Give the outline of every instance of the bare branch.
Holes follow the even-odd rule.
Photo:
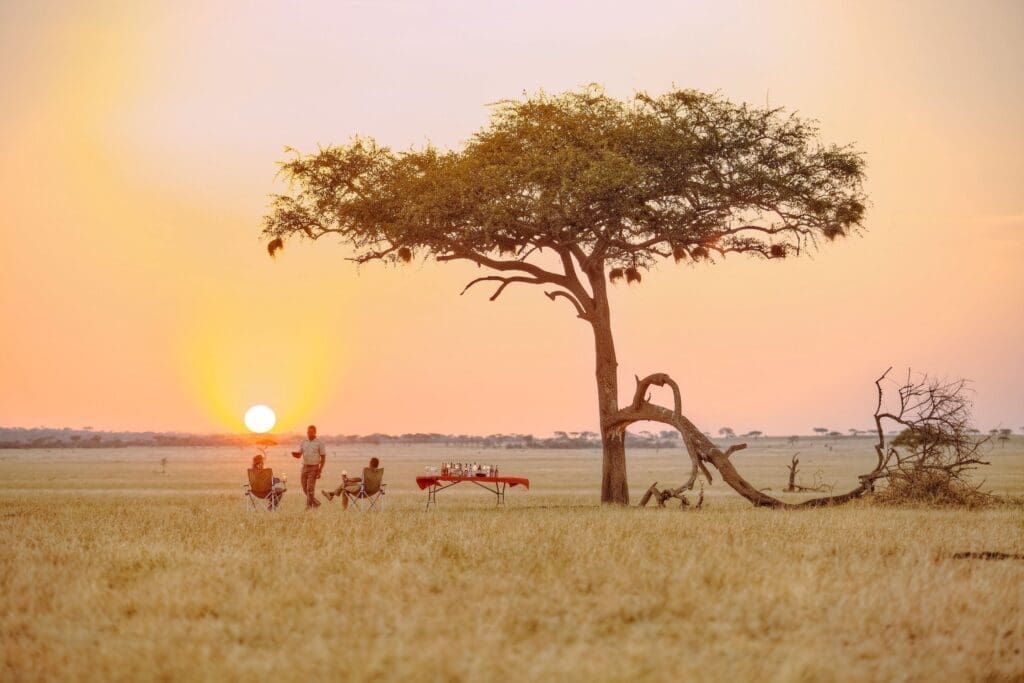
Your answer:
[[[483,282],[499,282],[501,283],[489,298],[490,302],[496,300],[508,285],[515,283],[537,284],[541,282],[535,278],[531,278],[519,276],[504,277],[502,276],[485,276],[474,279],[465,286],[460,295],[465,294],[466,291],[476,284]]]
[[[756,506],[779,508],[798,507],[815,507],[837,505],[856,499],[873,490],[876,481],[889,475],[888,458],[883,458],[882,463],[869,473],[859,476],[860,484],[846,493],[814,499],[795,504],[785,502],[773,497],[746,481],[738,472],[728,457],[746,445],[737,444],[723,452],[717,447],[678,410],[678,388],[674,381],[662,372],[637,381],[637,390],[632,404],[618,412],[610,423],[622,430],[634,422],[645,420],[659,422],[675,427],[681,433],[691,459],[691,475],[683,485],[683,490],[689,490],[695,483],[698,471],[704,471],[710,480],[710,475],[702,463],[708,462],[718,469],[726,483]],[[662,386],[666,384],[675,388],[674,394],[677,398],[676,409],[672,410],[650,403],[645,394],[648,387],[652,385]],[[916,392],[900,392],[901,405],[916,406],[928,416],[934,413],[915,400]],[[946,396],[938,405],[953,405]],[[934,392],[933,395],[937,400],[942,392]],[[964,459],[963,463],[973,462],[973,459]]]
[[[568,285],[565,276],[547,271],[532,263],[526,261],[493,259],[485,255],[469,251],[455,251],[438,255],[436,259],[442,262],[456,260],[469,260],[481,266],[504,272],[511,271],[520,271],[533,276],[540,283],[556,284],[564,287]]]
[[[651,385],[660,386],[669,385],[673,391],[674,403],[674,411],[677,415],[681,414],[681,394],[677,383],[664,373],[657,373],[648,376],[642,379],[636,377],[637,386],[632,404],[633,410],[639,410],[648,399],[645,395],[647,390]]]
[[[571,294],[562,290],[546,291],[545,295],[552,301],[559,297],[567,299],[575,308],[577,312],[577,316],[581,319],[589,321],[591,320],[591,316],[586,311],[580,302]]]
[[[727,450],[723,454],[724,457],[729,458],[733,453],[747,448],[747,443],[740,443],[729,446]]]
[[[965,484],[964,475],[974,467],[988,463],[981,459],[981,451],[989,439],[975,437],[970,428],[970,403],[967,383],[963,380],[946,380],[930,378],[925,374],[915,379],[909,370],[904,381],[895,388],[890,406],[885,406],[885,393],[882,383],[888,375],[888,369],[876,382],[878,400],[874,417],[878,439],[875,448],[879,463],[877,469],[889,477],[896,474],[912,477],[919,473],[942,473],[949,479]],[[893,439],[887,442],[883,425],[886,420],[899,425],[904,429]]]

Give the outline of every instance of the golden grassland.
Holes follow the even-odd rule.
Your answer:
[[[953,560],[958,551],[1024,552],[1024,510],[1019,503],[977,510],[882,507],[865,501],[841,508],[794,511],[755,510],[715,480],[700,511],[607,509],[596,506],[600,459],[596,451],[479,451],[422,447],[331,447],[325,484],[377,454],[383,461],[390,490],[383,514],[343,513],[338,503],[305,513],[298,487],[298,465],[279,447],[271,449],[270,465],[289,474],[291,487],[278,514],[247,511],[240,493],[250,452],[239,449],[140,449],[81,451],[0,451],[0,512],[3,666],[0,679],[173,680],[303,679],[476,680],[1024,680],[1024,560]],[[869,440],[805,440],[795,446],[766,438],[733,457],[744,474],[777,494],[786,481],[785,462],[799,449],[806,483],[819,468],[825,481],[843,488],[871,465]],[[425,494],[414,487],[414,475],[444,459],[498,462],[506,473],[531,477],[531,491],[511,490],[506,509],[496,509],[489,495],[466,484],[440,494],[438,508],[424,512]],[[683,451],[632,451],[630,471],[634,500],[654,480],[670,485],[686,476]],[[1024,438],[993,449],[986,487],[1003,495],[1024,495]]]

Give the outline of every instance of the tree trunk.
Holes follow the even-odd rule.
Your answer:
[[[615,417],[619,409],[618,402],[617,361],[611,327],[605,276],[602,267],[601,272],[592,274],[589,279],[593,289],[595,313],[591,322],[595,340],[595,369],[603,451],[603,464],[601,501],[605,504],[629,505],[629,499],[625,453],[625,430],[615,423]]]
[[[629,496],[626,469],[624,438],[624,432],[614,427],[602,430],[603,460],[602,485],[601,501],[606,504],[629,505]]]

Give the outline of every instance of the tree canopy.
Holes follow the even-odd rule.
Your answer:
[[[280,165],[290,193],[274,196],[263,228],[271,256],[292,236],[313,239],[332,236],[351,247],[355,261],[388,260],[407,261],[421,253],[442,261],[464,259],[514,276],[493,278],[500,290],[515,282],[554,285],[585,314],[584,294],[569,286],[564,271],[543,268],[536,255],[548,249],[562,256],[564,266],[609,267],[608,277],[635,280],[659,258],[700,261],[738,252],[774,259],[799,254],[822,238],[830,240],[858,229],[864,214],[863,158],[850,147],[819,143],[817,124],[781,109],[732,103],[719,95],[678,89],[655,97],[641,92],[624,101],[609,96],[598,86],[558,95],[545,94],[494,103],[490,123],[458,150],[443,151],[431,146],[397,152],[364,136],[308,154],[296,153]]]

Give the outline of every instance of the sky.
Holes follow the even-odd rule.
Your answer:
[[[818,120],[826,142],[854,143],[866,156],[870,204],[862,235],[831,244],[809,258],[772,263],[734,258],[709,266],[661,265],[638,285],[613,287],[612,308],[623,402],[632,398],[633,376],[667,371],[681,384],[684,412],[701,428],[802,435],[818,425],[842,431],[870,426],[876,377],[889,366],[972,380],[978,427],[1024,427],[1024,4],[1010,0],[975,2],[468,2],[164,3],[48,2],[0,4],[0,426],[67,426],[125,430],[240,431],[245,408],[262,402],[276,409],[282,431],[315,422],[324,433],[536,433],[597,429],[591,331],[567,307],[528,287],[511,288],[493,304],[482,289],[458,294],[476,270],[465,264],[353,265],[341,245],[292,243],[273,261],[258,237],[269,194],[286,189],[274,177],[286,145],[308,151],[362,134],[398,149],[428,142],[455,149],[488,121],[487,103],[543,89],[554,93],[597,81],[616,97],[683,87],[719,92],[730,99],[785,107]]]

